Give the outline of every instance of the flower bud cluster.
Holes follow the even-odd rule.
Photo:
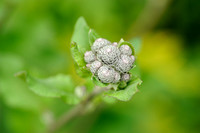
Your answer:
[[[84,57],[85,61],[87,64],[86,66],[88,67],[95,77],[96,76],[101,82],[106,83],[117,83],[121,81],[123,81],[128,82],[130,79],[130,74],[128,73],[131,69],[135,60],[135,57],[131,54],[133,53],[131,48],[127,45],[122,45],[119,47],[118,47],[116,42],[112,43],[111,42],[107,40],[102,38],[98,38],[93,44],[91,48],[93,50],[85,52]]]

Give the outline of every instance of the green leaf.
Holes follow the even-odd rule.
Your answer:
[[[28,83],[28,88],[36,94],[40,96],[56,98],[60,98],[65,99],[64,101],[69,104],[76,104],[79,100],[77,96],[76,96],[74,92],[75,86],[70,76],[66,75],[59,74],[59,75],[52,77],[47,78],[45,79],[41,79],[35,78],[27,74],[26,79],[27,85]],[[19,77],[23,77],[25,76],[21,76]]]
[[[71,84],[73,83],[70,78],[69,76],[59,75],[58,76],[52,77],[45,79],[37,79],[30,76],[28,76],[26,81],[27,81],[28,84],[30,89],[37,94],[41,96],[50,97],[59,97],[67,95],[67,91],[69,91],[73,90],[74,86]]]
[[[71,48],[71,53],[75,62],[75,67],[77,74],[81,77],[86,77],[91,76],[91,72],[86,68],[86,62],[84,60],[84,53],[88,50],[90,50],[89,39],[89,34],[90,34],[88,25],[87,24],[83,17],[80,17],[77,21],[76,25],[75,26],[74,33],[72,37],[72,42],[70,46]],[[93,32],[92,30],[92,32],[93,35],[98,35]],[[94,39],[94,36],[93,37]]]
[[[89,27],[86,22],[84,18],[82,17],[80,17],[77,21],[75,25],[74,32],[72,36],[72,40],[70,41],[76,42],[78,45],[78,49],[83,53],[84,53],[88,50],[90,50],[89,40],[88,37]]]
[[[109,104],[113,104],[117,102],[117,99],[109,96],[103,96],[102,99],[105,103]]]
[[[90,47],[91,46],[92,46],[95,40],[99,38],[102,38],[92,29],[90,29],[88,34],[89,38]]]
[[[87,69],[85,68],[87,67],[79,67],[76,63],[75,65],[75,69],[77,74],[81,77],[86,78],[84,77],[89,77],[93,74]]]
[[[139,38],[134,38],[129,41],[132,43],[135,50],[135,54],[138,54],[140,51],[142,46],[142,42],[141,38],[137,37]]]
[[[135,50],[133,46],[134,45],[129,42],[125,41],[122,39],[121,39],[118,44],[118,48],[119,47],[123,45],[128,45],[132,50],[133,55],[135,55]]]
[[[72,48],[70,48],[73,59],[74,59],[76,72],[80,77],[86,77],[91,75],[90,71],[86,68],[86,64],[84,60],[84,56],[83,53],[80,52],[76,43],[74,42],[72,42],[70,46]]]
[[[143,82],[139,79],[141,78],[135,78],[134,80],[130,81],[125,89],[123,90],[116,91],[112,90],[109,91],[104,93],[105,96],[108,96],[113,97],[121,101],[129,101],[136,92],[138,91],[137,86],[141,84]]]
[[[86,64],[84,60],[84,54],[81,52],[80,52],[76,43],[77,42],[72,42],[70,46],[71,53],[73,58],[75,62],[79,67],[83,67],[87,65]]]

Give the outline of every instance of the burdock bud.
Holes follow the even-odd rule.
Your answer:
[[[112,83],[114,80],[116,73],[116,71],[111,67],[105,65],[101,67],[100,67],[98,71],[98,75],[97,75],[100,81],[104,83]]]
[[[120,54],[120,52],[118,48],[112,45],[107,45],[109,46],[105,46],[99,50],[97,54],[97,58],[99,59],[104,63],[108,65],[114,64],[119,58]]]
[[[123,75],[122,73],[121,80],[127,82],[130,80],[130,74],[128,73],[124,73]]]
[[[113,42],[112,45],[117,47],[118,43],[117,42]]]
[[[113,83],[118,83],[119,82],[121,77],[120,78],[120,73],[116,72],[115,71],[115,75]]]
[[[85,62],[89,63],[93,62],[96,58],[96,57],[92,51],[86,51],[84,55],[84,58]]]
[[[121,72],[122,73],[128,72],[133,66],[134,60],[130,57],[132,56],[125,55],[121,55],[121,57],[118,61],[115,67],[117,71]]]
[[[97,38],[99,39],[96,39],[91,48],[94,53],[95,53],[101,48],[107,45],[111,45],[111,42],[107,40],[102,38]]]
[[[94,74],[96,74],[97,70],[102,66],[102,63],[101,62],[96,60],[95,62],[94,60],[94,62],[90,64],[90,71]]]
[[[90,64],[86,64],[86,67],[89,68],[90,68]]]
[[[131,57],[134,63],[135,59],[135,56],[132,55]]]
[[[120,49],[119,47],[121,54],[129,55],[129,57],[132,53],[132,49],[127,45],[122,45],[121,47],[120,45]]]

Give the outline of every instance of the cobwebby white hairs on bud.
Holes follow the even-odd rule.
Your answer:
[[[118,83],[120,80],[121,79],[120,74],[119,72],[115,72],[115,76],[113,82],[111,83]]]
[[[97,38],[99,39],[96,39],[91,48],[94,53],[95,53],[101,48],[107,45],[111,45],[112,43],[111,42],[107,40],[102,38]]]
[[[134,63],[135,59],[135,56],[132,55],[131,57]]]
[[[105,46],[98,51],[97,54],[97,58],[99,59],[104,63],[108,65],[115,64],[115,62],[119,59],[120,53],[119,49],[116,47],[112,45],[107,45],[109,46]]]
[[[112,45],[117,47],[118,43],[117,42],[113,42]]]
[[[86,66],[86,67],[90,69],[91,73],[95,76],[103,83],[118,83],[121,81],[123,81],[128,82],[130,79],[130,75],[128,72],[133,66],[134,60],[135,62],[135,58],[132,54],[132,50],[131,47],[127,45],[123,45],[119,47],[117,47],[118,43],[117,42],[111,43],[111,42],[107,40],[102,38],[97,38],[91,47],[92,51],[89,51],[85,52],[84,57],[85,62],[87,63]]]
[[[105,65],[101,67],[100,67],[98,71],[98,77],[101,82],[106,83],[112,83],[114,80],[116,73],[116,71],[111,67]]]
[[[85,62],[90,63],[96,60],[96,58],[95,54],[91,51],[86,51],[84,55],[84,58]]]
[[[129,55],[129,57],[132,53],[132,48],[131,50],[130,46],[126,45],[122,45],[121,47],[120,45],[120,49],[119,47],[121,54]]]
[[[121,80],[126,82],[130,80],[130,74],[126,73],[124,73],[123,75],[122,73]]]
[[[121,57],[118,61],[115,67],[117,71],[121,72],[122,73],[128,72],[133,66],[134,61],[130,56],[126,55],[121,55]]]
[[[86,64],[86,67],[89,68],[90,68],[90,64]]]
[[[95,62],[94,60],[94,62],[90,64],[90,71],[94,74],[96,74],[97,70],[102,66],[102,63],[101,62],[96,60]]]

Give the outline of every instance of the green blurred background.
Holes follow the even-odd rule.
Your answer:
[[[39,97],[29,90],[24,82],[14,77],[15,73],[24,69],[35,76],[43,78],[61,73],[67,74],[71,74],[77,84],[83,81],[75,73],[71,56],[69,50],[70,39],[72,35],[74,25],[78,17],[84,16],[89,26],[93,28],[103,37],[113,41],[118,41],[122,38],[128,40],[134,37],[142,37],[142,46],[137,56],[137,61],[143,83],[140,87],[140,92],[135,95],[131,101],[127,102],[120,102],[108,105],[104,104],[101,108],[94,112],[81,117],[74,120],[59,131],[62,133],[125,133],[200,133],[200,127],[200,39],[200,17],[199,0],[103,0],[99,1],[91,0],[0,0],[0,133],[44,133],[48,124],[52,119],[56,118],[71,107],[58,99],[52,99]]]

